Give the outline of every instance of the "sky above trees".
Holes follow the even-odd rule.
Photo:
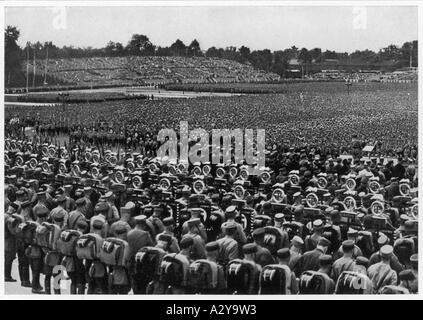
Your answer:
[[[133,34],[145,34],[155,46],[168,47],[178,38],[187,45],[196,38],[202,48],[234,46],[238,48],[244,45],[252,50],[270,49],[272,51],[293,47],[318,48],[340,52],[350,52],[368,49],[377,51],[389,44],[401,45],[405,42],[417,38],[417,7],[406,6],[386,7],[379,6],[365,7],[341,7],[337,6],[325,7],[231,7],[223,6],[217,7],[192,6],[188,7],[67,7],[63,9],[46,7],[39,8],[27,7],[8,7],[5,11],[5,24],[15,26],[20,30],[19,46],[24,47],[27,42],[42,42],[51,41],[58,46],[92,47],[97,48],[103,47],[110,41],[126,45]]]

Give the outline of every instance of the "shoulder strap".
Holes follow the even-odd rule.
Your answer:
[[[376,291],[378,291],[390,273],[391,271],[391,269],[388,269],[385,273],[379,280],[374,289]]]
[[[75,229],[77,222],[82,215],[82,213],[78,211],[73,211],[73,214],[69,217],[69,221],[70,229]]]

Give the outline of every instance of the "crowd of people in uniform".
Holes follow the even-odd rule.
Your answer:
[[[38,294],[61,294],[60,288],[54,285],[56,277],[70,280],[70,294],[358,294],[417,293],[418,265],[417,134],[409,127],[416,123],[414,97],[399,90],[397,103],[384,92],[364,93],[364,100],[353,94],[354,108],[339,109],[344,97],[336,94],[297,98],[279,95],[183,100],[175,104],[165,100],[119,105],[113,103],[6,109],[5,192],[5,282],[17,282]],[[260,174],[249,174],[256,164],[179,163],[175,159],[156,158],[158,131],[163,128],[178,128],[181,119],[189,122],[190,126],[206,128],[266,127],[266,166],[259,169]],[[12,278],[12,265],[17,258],[18,278]],[[362,148],[373,143],[373,148],[367,155]],[[59,141],[61,136],[68,136],[66,144]],[[33,127],[30,138],[25,130]]]
[[[51,287],[59,273],[70,278],[70,294],[253,294],[352,294],[417,293],[417,240],[417,174],[413,160],[400,153],[395,159],[367,158],[346,158],[317,149],[289,149],[282,153],[274,152],[267,155],[264,174],[249,176],[245,166],[200,164],[179,165],[175,162],[128,152],[119,156],[108,150],[104,158],[95,148],[67,152],[52,145],[25,144],[8,139],[6,143],[5,228],[5,282],[18,282],[38,294],[60,294],[60,287]],[[13,279],[11,275],[12,262],[17,258],[19,279]],[[44,274],[44,283],[40,282],[40,274]],[[30,154],[23,149],[32,146]]]
[[[416,159],[417,147],[417,117],[417,91],[412,88],[391,86],[376,88],[368,91],[360,87],[353,87],[349,96],[339,89],[332,91],[332,84],[312,92],[312,88],[305,88],[303,93],[291,92],[280,94],[245,95],[238,97],[222,97],[187,99],[169,99],[137,101],[116,101],[88,104],[69,104],[65,106],[23,107],[17,108],[5,107],[5,120],[7,132],[19,140],[24,127],[33,127],[42,142],[53,142],[58,137],[66,135],[71,143],[94,145],[105,150],[116,148],[129,148],[138,152],[153,154],[157,146],[157,134],[160,129],[165,128],[173,129],[178,133],[180,121],[188,121],[190,129],[201,128],[211,132],[212,129],[259,128],[266,130],[266,141],[268,145],[276,145],[281,154],[286,147],[301,148],[308,145],[330,150],[339,154],[350,153],[351,136],[355,134],[362,145],[375,145],[374,152],[386,156],[396,156],[398,150],[402,151],[408,156]],[[21,121],[15,122],[15,117]]]

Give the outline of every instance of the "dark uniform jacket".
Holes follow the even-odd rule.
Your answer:
[[[297,263],[295,267],[294,271],[297,277],[299,277],[300,276],[302,272],[310,270],[315,271],[319,270],[319,257],[324,254],[319,248],[313,249],[315,250],[305,252],[300,258]]]

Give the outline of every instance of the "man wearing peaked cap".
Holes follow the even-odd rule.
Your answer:
[[[176,238],[174,234],[175,226],[175,222],[173,218],[174,217],[167,217],[163,219],[164,231],[161,233],[157,235],[157,240],[160,235],[167,235],[170,237],[169,246],[164,250],[170,253],[178,253],[180,250],[177,239]]]
[[[135,255],[141,248],[154,246],[155,244],[150,234],[146,229],[147,216],[143,215],[139,215],[134,218],[136,224],[134,228],[127,233],[127,241],[129,245],[130,251],[130,274],[132,278],[132,287],[134,294],[140,294],[145,293],[146,287],[148,283],[146,283],[135,276]],[[160,246],[165,251],[168,246],[166,242],[159,242],[156,246]]]
[[[166,246],[168,246],[172,240],[172,237],[171,236],[167,234],[162,233],[157,236],[157,240],[158,242],[161,241],[166,242]]]
[[[120,277],[126,277],[126,283],[122,285],[122,279],[118,279],[117,277],[113,277],[113,279],[111,282],[111,287],[110,294],[128,294],[131,288],[130,284],[129,273],[129,269],[127,263],[123,266],[113,266],[113,275],[120,271],[122,275]],[[122,240],[127,241],[128,227],[123,223],[119,223],[124,221],[117,221],[119,224],[115,225],[112,235],[118,239]]]
[[[418,229],[418,228],[417,224],[415,220],[408,220],[404,222],[404,231],[403,231],[405,236],[413,235],[417,235]]]
[[[107,219],[109,224],[111,224],[114,222],[119,220],[120,218],[119,212],[117,208],[114,203],[114,195],[112,191],[109,191],[104,194],[104,199],[106,203],[107,203],[109,207],[108,212],[106,218]]]
[[[66,211],[64,209],[62,210],[58,210],[53,212],[53,210],[50,215],[50,216],[53,221],[53,222],[57,223],[61,226],[64,226],[64,220],[66,215]]]
[[[395,231],[396,238],[400,238],[403,234],[405,230],[405,228],[404,223],[409,220],[410,220],[410,217],[406,214],[401,214],[399,218],[400,224],[398,228]]]
[[[82,190],[84,198],[86,199],[86,203],[85,205],[84,212],[83,212],[86,218],[90,219],[95,213],[94,210],[94,206],[91,200],[92,192],[92,188],[90,187],[84,187]]]
[[[80,198],[76,200],[75,203],[77,207],[81,207],[85,205],[86,203],[86,199],[84,198]]]
[[[201,222],[201,219],[199,218],[192,218],[187,221],[188,228],[193,228],[191,227],[199,226]]]
[[[54,216],[62,216],[63,214],[63,226],[67,226],[68,225],[68,221],[69,215],[65,208],[66,202],[66,196],[62,194],[56,197],[55,200],[56,201],[57,205],[50,213],[50,217],[52,220]]]
[[[369,265],[369,261],[366,257],[362,256],[358,256],[355,261],[356,263],[355,267],[355,271],[360,273],[368,275],[367,274],[367,269]]]
[[[312,222],[313,233],[305,238],[305,250],[308,251],[315,249],[319,240],[321,239],[323,235],[324,225],[323,221],[321,219],[317,219]]]
[[[207,234],[204,225],[201,221],[202,217],[206,215],[206,213],[204,209],[200,208],[192,208],[190,211],[191,215],[191,219],[189,219],[190,220],[184,222],[182,226],[182,235],[186,235],[193,226],[192,221],[196,221],[195,226],[196,231],[201,237],[206,243],[207,239]],[[191,220],[191,226],[190,228],[189,222]]]
[[[125,240],[126,240],[126,236],[128,232],[131,230],[127,228],[127,225],[120,223],[121,224],[117,224],[114,229],[112,234],[118,238]]]
[[[277,227],[281,227],[283,222],[285,221],[284,216],[284,214],[282,213],[278,213],[274,216],[275,226]],[[278,223],[278,226],[276,226],[276,223]]]
[[[90,219],[90,232],[95,232],[96,229],[98,233],[104,238],[108,237],[110,225],[108,223],[106,219],[106,217],[108,206],[103,202],[98,202],[95,210],[96,214]]]
[[[327,252],[328,249],[331,244],[331,242],[322,236],[319,240],[315,249],[310,251],[305,252],[300,258],[294,268],[295,273],[298,278],[303,272],[308,270],[317,271],[319,268],[319,257]]]
[[[94,210],[96,214],[100,214],[104,215],[105,218],[109,209],[109,206],[106,202],[102,201],[101,201],[97,203],[94,209]]]
[[[303,252],[304,244],[304,242],[302,238],[296,235],[291,239],[290,254],[290,260],[288,264],[288,265],[291,270],[294,270],[297,263],[301,256]]]
[[[247,242],[247,239],[244,231],[242,225],[235,221],[236,216],[238,213],[235,206],[232,205],[228,207],[227,208],[225,212],[226,222],[230,222],[231,224],[235,226],[236,230],[234,237],[235,241],[237,241],[241,246]],[[222,233],[225,233],[225,225],[222,225]]]
[[[360,256],[363,256],[362,250],[356,244],[355,245],[358,234],[358,231],[354,229],[350,228],[347,232],[347,234],[348,240],[352,241],[354,244],[353,255],[353,259],[354,259]],[[338,250],[335,255],[335,258],[339,258],[343,256],[343,246],[341,246]]]
[[[194,241],[192,237],[187,236],[182,239],[180,243],[180,247],[181,249],[180,254],[185,255],[192,264],[193,260],[193,258],[192,260],[191,255],[192,246],[194,245]]]
[[[33,212],[35,216],[36,217],[40,217],[47,218],[49,213],[50,213],[50,209],[49,211],[48,208],[44,206],[39,206],[36,208],[34,208]]]
[[[4,218],[5,229],[4,244],[4,282],[16,282],[17,280],[12,277],[12,270],[13,262],[15,259],[18,248],[19,240],[15,235],[13,231],[14,228],[12,226],[15,219],[13,215],[16,214],[19,207],[16,203],[10,202],[6,193],[5,198],[5,210],[6,210]],[[22,257],[18,256],[18,262],[22,262],[20,258]],[[22,282],[22,273],[20,273],[21,280]],[[29,272],[28,274],[28,280],[29,278]],[[18,266],[21,267],[21,265]]]
[[[290,257],[290,252],[288,248],[282,248],[277,251],[277,258],[281,260],[284,260],[289,261]]]
[[[252,281],[251,279],[249,287],[247,290],[247,294],[257,294],[259,287],[258,289],[259,281],[259,276],[262,269],[260,265],[255,263],[255,257],[258,249],[256,244],[254,243],[248,243],[244,245],[243,244],[242,251],[244,255],[244,260],[249,263],[253,266],[253,270]]]
[[[392,254],[389,260],[390,260],[390,267],[397,273],[401,272],[404,268],[395,253],[392,253]],[[382,254],[380,249],[379,250],[375,252],[370,256],[369,261],[369,266],[373,265],[382,261]],[[385,234],[381,233],[378,239],[378,244],[379,248],[381,248],[384,246],[389,244],[389,239]]]
[[[263,267],[269,264],[271,264],[275,263],[275,261],[272,256],[270,252],[267,248],[264,247],[264,243],[265,229],[263,228],[256,228],[253,232],[254,245],[255,243],[257,247],[257,250],[254,261],[258,264]]]
[[[319,267],[318,271],[323,278],[326,284],[325,286],[326,290],[325,290],[324,294],[333,294],[335,290],[335,282],[330,277],[332,268],[333,260],[332,256],[330,255],[324,254],[326,255],[321,255],[319,258]]]
[[[86,203],[86,199],[84,198],[80,198],[75,201],[75,203],[76,209],[70,212],[69,215],[67,226],[68,229],[76,229],[77,223],[82,220],[85,221],[85,217],[83,213],[83,209]]]
[[[116,220],[111,226],[111,230],[113,229],[113,225],[118,223],[123,224],[125,225],[128,230],[129,231],[134,225],[135,227],[135,221],[132,216],[133,209],[135,206],[135,204],[131,202],[128,202],[125,206],[120,208],[120,219]],[[110,210],[108,213],[110,214]]]
[[[167,217],[163,219],[163,223],[165,227],[173,226],[175,225],[175,221],[173,217]]]
[[[74,228],[84,234],[85,233],[87,232],[89,225],[85,218],[80,218],[76,223],[76,228]]]
[[[237,224],[231,221],[229,221],[222,224],[222,229],[224,236],[216,241],[219,244],[220,250],[218,258],[218,262],[223,265],[225,265],[231,260],[239,258],[239,244],[234,238],[237,232]]]
[[[242,248],[242,252],[243,250],[244,255],[252,255],[256,253],[257,251],[257,245],[254,243],[246,243]]]
[[[68,213],[74,210],[75,208],[75,200],[71,197],[72,185],[68,184],[67,184],[63,186],[64,191],[63,195],[64,194],[66,201],[65,205],[65,209]]]
[[[298,282],[297,280],[294,272],[292,272],[288,265],[291,257],[289,248],[283,248],[278,250],[276,254],[278,262],[278,265],[282,267],[284,269],[286,282],[285,281],[285,285],[284,292],[287,294],[297,294],[298,292]]]
[[[236,217],[237,213],[236,206],[232,205],[231,205],[227,207],[225,211],[225,215],[226,219],[234,219]]]
[[[223,266],[219,264],[218,259],[220,248],[219,243],[215,241],[214,241],[207,243],[205,248],[206,250],[206,259],[212,263],[216,263],[217,267],[217,285],[215,289],[210,289],[203,293],[210,294],[222,294],[226,288],[226,285],[225,274]]]
[[[398,278],[396,272],[391,268],[390,264],[390,260],[392,256],[393,252],[393,247],[389,245],[385,245],[380,249],[381,261],[375,264],[371,265],[368,269],[368,275],[371,280],[373,284],[374,293],[378,293],[380,289],[387,285],[397,285]]]
[[[110,226],[109,233],[113,236],[119,237],[117,236],[120,234],[126,233],[125,234],[125,235],[132,229],[128,222],[130,218],[130,215],[124,211],[123,211],[121,219],[111,224],[113,225]]]
[[[184,236],[183,234],[182,240],[186,238],[191,238],[193,241],[193,243],[190,257],[194,260],[201,259],[206,259],[205,242],[203,239],[199,234],[198,226],[200,225],[201,221],[199,218],[195,218],[193,219],[188,220],[188,225],[189,231]]]
[[[29,259],[30,264],[31,268],[32,279],[31,283],[32,287],[32,293],[39,294],[44,294],[43,289],[40,283],[40,275],[43,270],[44,265],[43,261],[45,256],[45,254],[41,247],[37,245],[30,245],[27,250],[30,252],[26,252],[30,258]],[[36,216],[36,222],[39,226],[47,221],[50,211],[44,206],[40,205],[34,213]]]
[[[319,259],[320,268],[328,266],[331,267],[333,262],[333,260],[332,256],[325,254],[320,256]]]
[[[333,265],[332,270],[332,279],[336,280],[337,282],[338,278],[343,271],[352,271],[356,268],[354,259],[353,254],[355,246],[354,241],[350,240],[347,240],[343,241],[342,246],[343,256],[336,260]]]
[[[408,290],[410,293],[414,293],[414,294],[418,292],[418,280],[415,276],[412,270],[408,269],[401,271],[398,276],[399,280],[399,286],[404,288]]]

